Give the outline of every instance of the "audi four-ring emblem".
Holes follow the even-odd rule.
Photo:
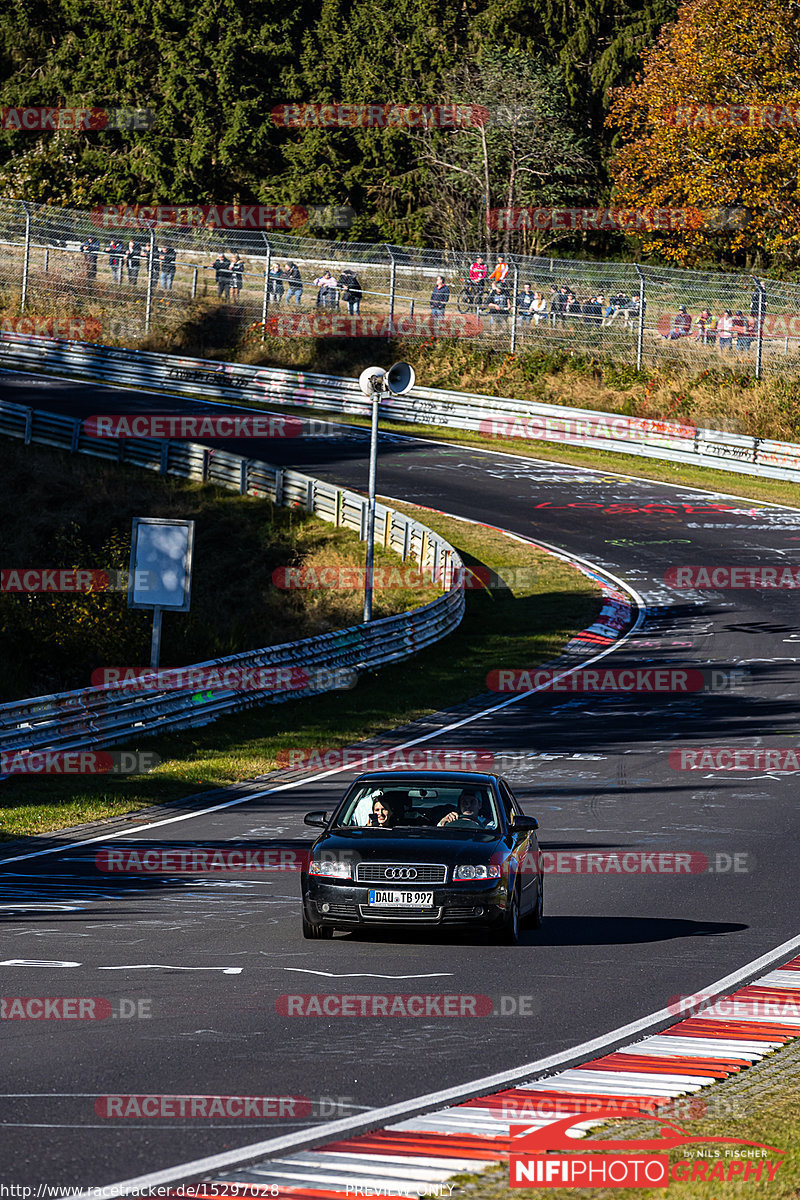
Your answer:
[[[395,868],[387,868],[385,871],[385,878],[388,880],[412,880],[417,878],[417,869],[412,867],[397,867]]]

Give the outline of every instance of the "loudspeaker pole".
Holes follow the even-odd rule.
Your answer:
[[[366,572],[363,617],[364,624],[372,620],[376,491],[379,405],[382,394],[401,395],[411,390],[415,383],[415,372],[409,364],[400,362],[393,365],[388,371],[375,367],[366,368],[359,377],[359,387],[372,403],[366,542]]]

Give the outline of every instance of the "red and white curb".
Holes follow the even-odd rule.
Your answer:
[[[541,1128],[572,1112],[588,1114],[582,1128],[592,1127],[591,1111],[610,1104],[624,1118],[643,1113],[653,1115],[680,1097],[691,1096],[748,1067],[800,1035],[800,956],[736,991],[709,1003],[698,1015],[683,1019],[661,1032],[545,1078],[446,1107],[371,1132],[219,1174],[192,1187],[193,1200],[265,1195],[304,1200],[340,1200],[372,1193],[391,1200],[406,1200],[411,1195],[450,1196],[447,1180],[457,1172],[475,1172],[508,1159],[511,1123]]]

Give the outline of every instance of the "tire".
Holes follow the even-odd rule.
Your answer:
[[[328,939],[333,937],[333,928],[319,924],[314,924],[308,921],[303,910],[302,919],[302,931],[304,939]]]
[[[472,288],[464,287],[457,297],[457,309],[460,314],[469,314],[475,307]]]
[[[497,944],[508,945],[517,945],[519,941],[521,924],[520,917],[520,907],[519,888],[515,887],[510,906],[505,919],[495,931],[494,939]]]
[[[536,930],[542,928],[543,918],[543,876],[539,875],[536,906],[532,911],[525,919],[525,925],[529,928]]]

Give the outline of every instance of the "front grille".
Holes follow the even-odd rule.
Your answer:
[[[385,863],[359,862],[356,868],[356,882],[365,883],[386,883],[399,888],[424,884],[442,884],[446,882],[448,868],[443,864]],[[386,871],[415,870],[417,874],[410,878],[393,878],[387,877]]]
[[[391,920],[407,920],[411,919],[417,921],[438,922],[441,916],[442,908],[425,909],[411,906],[390,906],[360,905],[359,907],[362,918],[366,920],[372,919]]]
[[[480,916],[484,911],[482,907],[470,906],[455,906],[447,905],[444,912],[445,919],[450,918],[470,918]]]

